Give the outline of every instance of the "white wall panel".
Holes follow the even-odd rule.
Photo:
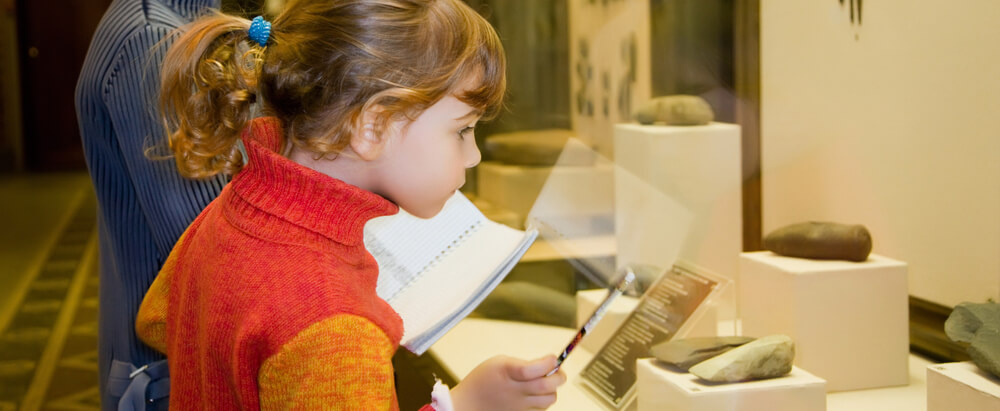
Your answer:
[[[787,224],[809,220],[824,220],[867,225],[874,237],[874,252],[910,263],[909,293],[946,305],[1000,297],[1000,46],[1000,2],[993,0],[889,0],[864,2],[862,24],[852,23],[847,6],[836,0],[761,0],[761,130],[763,233]]]

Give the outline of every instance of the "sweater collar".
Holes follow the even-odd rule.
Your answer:
[[[315,232],[345,245],[359,245],[363,243],[363,228],[370,219],[399,212],[397,206],[379,195],[341,181],[303,166],[276,153],[283,142],[280,123],[274,116],[255,119],[242,135],[250,161],[232,180],[231,185],[239,204],[233,204],[242,214],[262,212]]]

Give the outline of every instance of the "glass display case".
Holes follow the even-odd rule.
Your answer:
[[[821,403],[832,409],[866,409],[865,401],[890,408],[941,409],[939,397],[928,404],[933,381],[963,381],[948,375],[963,367],[940,368],[933,379],[926,377],[928,363],[967,360],[966,347],[945,336],[943,321],[960,302],[994,303],[1000,295],[1000,216],[1000,165],[993,159],[1000,151],[1000,125],[992,119],[1000,109],[1000,59],[991,44],[1000,34],[989,18],[1000,16],[1000,6],[987,2],[949,6],[934,3],[845,1],[523,0],[468,0],[494,24],[504,42],[510,64],[508,109],[495,121],[476,128],[484,161],[470,173],[465,191],[490,218],[518,228],[540,228],[539,240],[505,282],[521,290],[487,300],[477,313],[481,318],[515,320],[569,329],[585,314],[566,312],[577,306],[594,307],[585,294],[598,292],[623,265],[644,265],[659,275],[679,263],[692,264],[733,282],[733,288],[713,303],[715,335],[788,334],[798,343],[795,367],[823,380],[829,397]],[[783,227],[806,222],[858,225],[870,235],[863,259],[850,261],[785,253],[764,244],[761,238]],[[997,376],[978,371],[987,388],[1000,386]],[[854,401],[871,388],[871,399]],[[806,234],[794,241],[815,241]]]
[[[399,349],[393,360],[400,409],[424,406],[437,376],[452,387],[485,359],[500,354],[529,359],[573,349],[561,366],[569,378],[552,410],[964,410],[1000,410],[1000,119],[1000,2],[930,0],[463,0],[487,19],[498,32],[507,55],[507,99],[498,118],[474,126],[483,161],[468,171],[462,192],[488,219],[519,230],[537,230],[538,237],[517,264],[475,310],[420,356]],[[97,408],[97,355],[62,348],[63,340],[91,345],[97,337],[98,280],[84,278],[98,261],[96,240],[73,230],[96,227],[89,182],[78,175],[29,178],[28,209],[44,223],[16,215],[31,227],[8,232],[34,269],[8,263],[8,272],[43,273],[7,291],[32,297],[0,299],[0,342],[14,348],[0,370],[0,410],[52,397],[43,407]],[[20,94],[52,97],[18,84],[19,59],[39,57],[34,44],[20,57],[17,38],[53,25],[24,26],[25,2],[4,1],[9,35],[0,55],[0,118],[7,137],[0,139],[0,158],[9,159],[7,170],[25,170],[26,159],[16,153],[33,144],[22,126]],[[222,10],[245,17],[278,15],[287,0],[220,0]],[[602,312],[604,318],[577,340],[579,331],[627,269],[638,280]],[[58,232],[37,258],[19,243],[42,243],[26,233]],[[55,272],[74,276],[74,301],[48,298],[71,282],[45,276]],[[58,367],[62,380],[91,384],[79,389],[39,377]],[[69,42],[59,35],[57,43],[85,48],[63,55],[83,57],[88,37]],[[58,322],[67,332],[51,333],[29,321]],[[76,11],[96,15],[106,2]],[[81,307],[71,324],[68,307]]]

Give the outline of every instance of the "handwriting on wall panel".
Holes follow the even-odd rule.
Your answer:
[[[850,19],[852,24],[856,24],[860,26],[862,24],[863,8],[863,0],[849,0],[847,6],[850,10]],[[845,0],[838,0],[842,7],[845,5]]]
[[[568,0],[568,10],[570,26],[570,56],[571,124],[580,139],[606,157],[613,158],[613,124],[631,121],[633,108],[650,98],[651,88],[650,57],[650,12],[648,0]]]

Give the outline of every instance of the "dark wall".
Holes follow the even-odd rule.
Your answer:
[[[17,59],[16,33],[15,28],[16,18],[13,0],[0,0],[0,23],[5,27],[0,27],[0,174],[19,170],[22,166],[21,159],[20,117],[18,111],[20,106],[13,101],[18,98]]]
[[[471,7],[481,12],[497,30],[504,45],[508,60],[508,110],[494,121],[477,128],[477,137],[481,138],[491,133],[547,128],[570,128],[568,25],[567,0],[540,1],[536,0],[466,0]]]
[[[508,54],[509,111],[491,124],[485,124],[481,133],[547,128],[570,128],[568,11],[566,0],[467,0],[468,4],[485,15],[498,31]],[[693,94],[706,98],[716,111],[717,120],[734,122],[734,0],[650,0],[651,37],[652,95]]]
[[[74,96],[76,81],[92,36],[100,19],[111,0],[63,0],[57,8],[44,1],[22,0],[17,2],[18,42],[18,58],[20,66],[24,154],[26,166],[29,171],[84,170],[85,164],[76,119]]]
[[[49,1],[19,0],[15,3],[18,29],[18,62],[20,69],[23,156],[27,171],[51,171],[84,170],[85,166],[74,107],[74,96],[76,81],[94,31],[102,16],[112,0],[61,0],[59,7],[52,7]],[[249,16],[258,14],[263,10],[264,0],[223,0],[222,7],[227,12]],[[0,160],[17,156],[0,150]],[[12,146],[4,143],[0,148]],[[14,137],[6,136],[3,141]]]
[[[734,0],[650,0],[651,36],[652,96],[679,94],[701,95],[711,104],[716,114],[716,121],[735,122],[734,39]]]

